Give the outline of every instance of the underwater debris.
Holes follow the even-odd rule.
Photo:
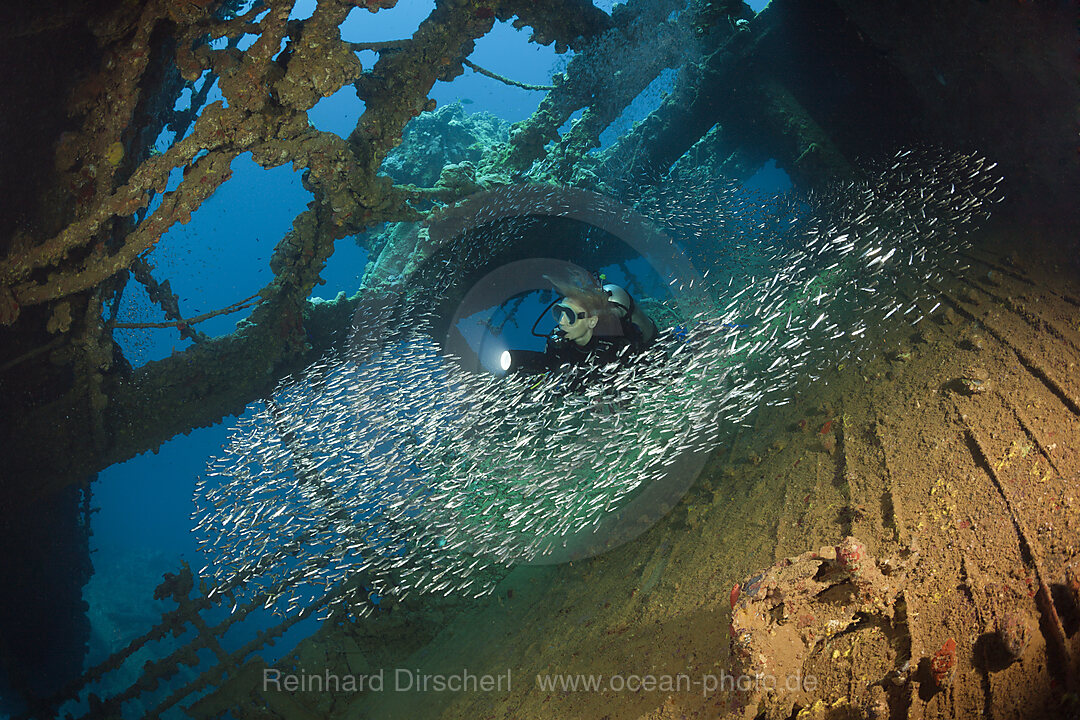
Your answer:
[[[949,686],[955,673],[956,657],[956,641],[950,637],[945,641],[941,647],[930,659],[930,672],[935,685],[940,689],[944,690]]]
[[[1028,644],[1030,637],[1030,632],[1027,621],[1017,612],[1012,611],[1005,613],[997,619],[996,631],[1002,647],[1010,661],[1018,660],[1023,654]]]
[[[992,387],[989,381],[989,375],[985,369],[976,367],[966,369],[964,375],[954,381],[953,386],[959,393],[970,396],[986,392]]]
[[[805,665],[812,655],[819,653],[830,639],[848,631],[872,615],[890,623],[894,616],[894,605],[902,590],[902,577],[885,577],[862,543],[848,536],[840,544],[781,560],[765,571],[747,580],[731,614],[731,650],[736,672],[760,680],[746,700],[748,708],[772,718],[790,717],[796,704],[808,707],[811,696],[801,684],[795,686],[783,680],[803,676]]]

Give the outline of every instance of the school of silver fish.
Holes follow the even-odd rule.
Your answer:
[[[282,382],[269,400],[249,407],[197,485],[194,530],[208,562],[201,572],[213,589],[238,603],[258,599],[275,612],[292,615],[322,591],[348,586],[331,605],[362,616],[384,600],[419,593],[483,596],[512,565],[542,559],[569,536],[594,528],[648,485],[666,482],[673,463],[687,453],[710,453],[760,406],[790,403],[797,379],[812,379],[845,358],[873,352],[873,330],[887,321],[917,323],[940,308],[933,286],[963,259],[957,253],[1003,195],[994,164],[977,155],[906,150],[847,185],[799,196],[789,194],[766,203],[748,198],[736,186],[698,178],[660,185],[636,207],[691,253],[703,276],[662,299],[681,320],[682,332],[664,332],[639,363],[608,366],[583,392],[565,393],[561,374],[527,378],[466,371],[433,338],[430,308],[420,307],[393,319],[392,332],[386,332],[386,317],[373,318],[365,350],[341,349]],[[462,263],[482,263],[487,251],[479,234]],[[461,267],[446,261],[443,273],[450,279]],[[491,243],[506,242],[505,234],[491,233]]]

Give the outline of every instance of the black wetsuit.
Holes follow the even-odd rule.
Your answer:
[[[601,335],[593,334],[588,343],[581,345],[564,337],[557,331],[548,337],[544,355],[547,369],[555,370],[565,365],[603,367],[612,363],[618,363],[624,365],[631,363],[634,357],[644,349],[644,341],[640,330],[632,323],[624,322],[621,335]]]
[[[609,373],[604,370],[613,363],[622,366],[632,365],[645,346],[641,331],[633,323],[622,321],[622,333],[614,335],[593,335],[587,344],[582,345],[567,339],[557,330],[548,339],[543,357],[542,370],[555,371],[561,379],[561,386],[564,391],[581,392],[597,382],[602,382]]]

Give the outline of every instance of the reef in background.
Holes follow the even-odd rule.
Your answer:
[[[458,102],[419,115],[406,125],[401,144],[388,153],[380,169],[400,184],[425,188],[436,186],[443,172],[451,167],[467,162],[475,166],[479,165],[489,147],[509,140],[510,123],[488,112],[466,113],[463,105]]]

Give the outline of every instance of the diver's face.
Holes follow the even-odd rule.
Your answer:
[[[560,312],[559,326],[567,339],[574,341],[580,340],[590,335],[598,320],[597,316],[588,316],[585,312],[584,308],[569,298],[565,298],[558,304],[570,309],[572,313]]]

